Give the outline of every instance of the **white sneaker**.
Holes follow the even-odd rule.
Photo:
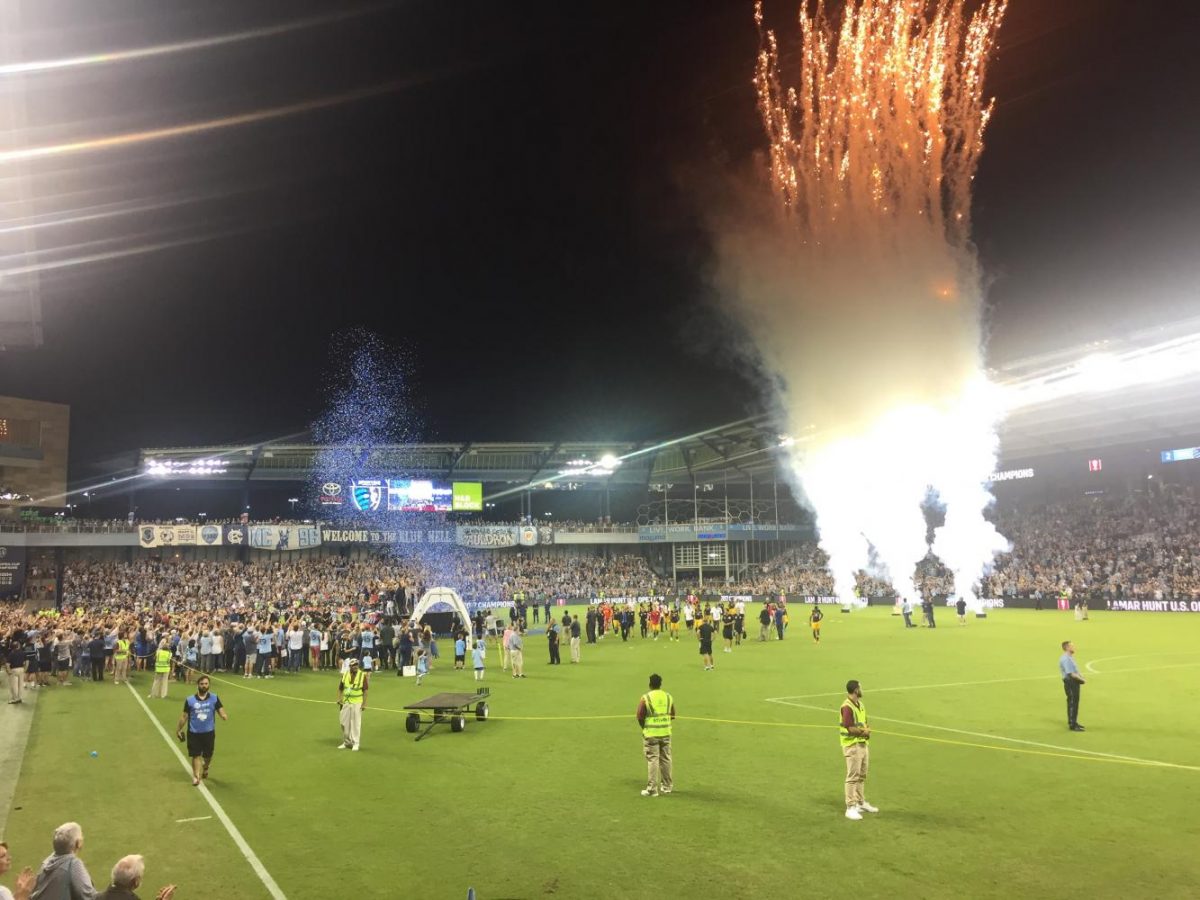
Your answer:
[[[863,816],[857,807],[846,808],[845,817],[852,820],[862,820]]]
[[[660,793],[665,795],[668,794],[672,793],[673,789],[668,787],[666,788],[661,788]]]
[[[864,800],[859,806],[858,808],[861,812],[874,813],[878,813],[879,809]]]
[[[348,745],[347,744],[343,742],[337,746],[337,749],[340,750],[347,749]]]
[[[351,749],[356,752],[359,751],[360,747],[359,744],[354,744]]]
[[[641,791],[641,796],[648,797],[653,797],[658,795],[658,791],[652,790],[648,788]]]

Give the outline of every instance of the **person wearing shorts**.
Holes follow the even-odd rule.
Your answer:
[[[69,677],[71,672],[71,652],[72,642],[59,633],[56,637],[56,674],[60,685],[70,685]]]
[[[704,619],[696,630],[699,642],[699,651],[706,671],[714,668],[712,640],[713,639],[714,627],[710,620]]]
[[[186,699],[176,730],[177,738],[182,742],[186,740],[188,755],[192,762],[193,786],[198,786],[202,778],[207,779],[215,746],[215,720],[218,716],[227,722],[227,714],[219,698],[209,692],[210,684],[209,676],[201,675],[197,682],[197,692]]]

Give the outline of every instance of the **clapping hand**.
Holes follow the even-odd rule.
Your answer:
[[[156,900],[171,900],[176,889],[176,885],[171,884],[162,887],[156,895]]]
[[[14,889],[14,896],[19,897],[29,897],[36,883],[36,876],[32,868],[27,866],[20,873],[15,880]]]

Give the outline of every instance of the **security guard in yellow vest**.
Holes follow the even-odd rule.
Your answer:
[[[652,674],[649,679],[649,691],[641,697],[637,711],[637,720],[643,734],[644,751],[648,767],[648,778],[647,787],[641,791],[642,796],[652,797],[660,794],[670,794],[673,789],[671,762],[671,723],[676,714],[672,696],[661,689],[663,679],[657,674]]]
[[[118,684],[123,682],[128,683],[129,656],[130,642],[124,637],[124,633],[120,631],[114,652],[114,684]]]
[[[858,680],[849,680],[846,685],[847,697],[840,708],[840,739],[846,763],[845,798],[846,810],[845,815],[848,819],[861,820],[863,812],[877,813],[879,809],[866,802],[864,795],[864,786],[868,771],[870,730],[865,706],[862,702],[862,690]]]
[[[171,653],[166,639],[161,639],[155,654],[155,662],[154,677],[149,698],[166,698],[171,667]]]
[[[338,687],[338,703],[340,711],[339,717],[344,739],[337,749],[351,749],[357,752],[360,748],[362,712],[366,705],[366,695],[368,688],[368,677],[359,667],[359,660],[352,656],[348,662],[348,671],[340,676]]]

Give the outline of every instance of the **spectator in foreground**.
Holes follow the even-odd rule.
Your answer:
[[[29,900],[31,890],[34,885],[35,877],[31,868],[25,867],[17,877],[12,891],[0,884],[0,900]],[[0,875],[6,873],[12,864],[8,848],[6,843],[0,841]]]
[[[82,827],[76,822],[68,822],[61,825],[55,830],[53,838],[54,854],[44,860],[38,873],[31,900],[95,900],[98,896],[86,867],[77,855],[83,845]]]
[[[112,871],[112,882],[106,891],[100,895],[99,900],[138,900],[138,896],[134,892],[141,884],[144,876],[145,868],[143,855],[127,855],[117,862]],[[176,890],[176,885],[166,885],[160,889],[156,895],[156,900],[170,900]]]

